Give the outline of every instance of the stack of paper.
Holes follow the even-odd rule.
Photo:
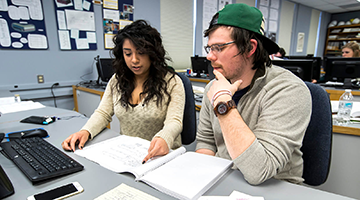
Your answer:
[[[46,107],[45,106],[38,102],[28,101],[24,101],[18,102],[12,101],[14,98],[15,97],[11,97],[11,99],[7,97],[5,98],[0,98],[0,112],[3,114],[9,113],[22,111],[40,108]]]

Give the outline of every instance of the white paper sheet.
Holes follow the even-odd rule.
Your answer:
[[[8,24],[6,20],[1,18],[0,19],[0,44],[4,47],[9,47],[11,44],[11,38],[10,36]]]
[[[85,0],[83,2],[83,7],[84,9],[89,11],[90,9],[91,3]]]
[[[113,189],[94,199],[95,200],[159,200],[159,199],[152,196],[139,190],[122,183],[122,184]]]
[[[20,6],[24,6],[28,7],[31,19],[36,20],[43,20],[43,14],[41,2],[40,0],[12,0],[12,3],[15,5]]]
[[[87,38],[78,38],[76,41],[76,45],[77,49],[89,49],[89,44]]]
[[[8,11],[8,5],[7,0],[0,0],[0,11]]]
[[[65,11],[66,17],[67,27],[69,30],[72,29],[76,29],[86,31],[95,31],[95,26],[94,13],[92,12],[83,11],[71,10],[66,9]]]
[[[58,25],[59,29],[66,30],[66,23],[65,16],[65,12],[61,10],[57,10],[57,17]]]
[[[119,11],[117,10],[103,9],[103,18],[106,19],[111,19],[116,22],[119,22]]]
[[[43,35],[37,34],[28,34],[28,38],[27,38],[29,43],[29,47],[35,49],[46,49],[48,47],[47,42],[47,37]]]
[[[71,44],[70,40],[69,31],[67,30],[58,30],[59,40],[60,45],[60,49],[67,50],[71,50]]]
[[[86,32],[87,36],[87,39],[89,43],[96,43],[96,33],[94,32]]]

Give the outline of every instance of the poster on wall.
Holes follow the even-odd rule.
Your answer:
[[[118,32],[121,29],[127,25],[131,23],[132,23],[134,10],[133,2],[132,0],[128,0],[116,1],[117,4],[115,7],[113,3],[109,2],[111,1],[106,1],[104,0],[103,9],[103,21],[104,43],[104,48],[107,49],[111,49],[114,47],[113,38]]]
[[[43,12],[43,8],[41,0],[0,0],[0,48],[7,49],[28,49],[33,50],[40,49],[38,50],[48,49],[48,44],[45,24]]]
[[[95,27],[95,18],[93,10],[93,4],[91,0],[55,0],[55,7],[57,23],[58,31],[59,45],[61,50],[97,50],[97,45]]]
[[[297,37],[297,41],[296,52],[303,52],[304,43],[305,37],[305,33],[301,32],[299,32]]]
[[[213,15],[218,11],[217,6],[217,0],[204,0],[203,3],[203,17],[202,28],[202,32],[204,32],[208,27]],[[208,39],[207,37],[203,37],[202,43],[203,45],[201,46],[207,46]],[[206,56],[207,54],[204,49],[203,47],[202,49],[202,56]]]

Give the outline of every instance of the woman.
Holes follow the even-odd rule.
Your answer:
[[[113,40],[115,47],[111,52],[115,57],[113,64],[115,73],[108,83],[104,94],[99,106],[82,129],[78,132],[71,135],[62,143],[62,147],[66,150],[75,150],[75,146],[78,142],[78,148],[82,149],[87,140],[93,138],[105,128],[115,114],[120,122],[120,134],[139,137],[151,141],[149,149],[149,153],[144,159],[143,163],[154,156],[167,154],[170,149],[181,147],[181,140],[182,122],[185,100],[185,94],[183,84],[180,78],[172,71],[168,67],[166,63],[169,59],[165,57],[166,52],[162,44],[162,40],[158,31],[150,26],[143,20],[138,20],[119,31]]]
[[[360,50],[359,49],[359,45],[355,42],[350,42],[346,44],[342,47],[342,57],[359,57]]]

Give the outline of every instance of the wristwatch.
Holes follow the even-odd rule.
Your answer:
[[[215,106],[214,111],[216,116],[220,115],[224,115],[228,113],[230,109],[237,108],[236,104],[235,104],[234,100],[230,100],[226,102],[221,101]]]

